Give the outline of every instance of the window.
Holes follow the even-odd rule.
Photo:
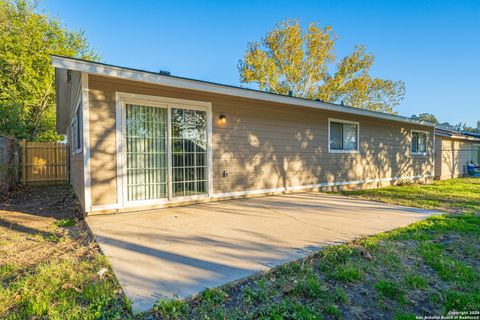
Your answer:
[[[419,154],[423,155],[426,154],[427,146],[427,136],[426,132],[414,131],[412,131],[412,135],[411,150],[412,154]]]
[[[342,121],[338,120],[329,120],[329,152],[358,152],[358,144],[359,128],[359,124],[355,122]]]
[[[79,104],[79,105],[72,120],[71,127],[71,145],[72,153],[74,154],[78,153],[82,151],[82,121],[81,104]]]
[[[480,144],[473,144],[472,147],[472,160],[476,165],[480,164]]]

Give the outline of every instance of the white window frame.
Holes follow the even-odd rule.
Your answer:
[[[327,140],[328,148],[328,152],[331,153],[359,153],[360,141],[360,123],[355,121],[344,120],[340,119],[330,118],[328,120],[328,142]],[[346,124],[353,124],[357,126],[357,134],[356,149],[350,150],[345,150],[331,149],[331,122]]]
[[[156,205],[179,202],[192,201],[208,198],[213,195],[213,182],[212,129],[212,104],[209,102],[180,99],[156,96],[120,92],[116,92],[116,118],[117,170],[117,206],[121,208]],[[168,198],[164,199],[155,199],[128,201],[126,196],[127,192],[127,185],[123,178],[126,177],[126,163],[125,159],[126,147],[126,113],[126,104],[132,104],[166,108],[168,113],[167,120],[167,150],[168,172]],[[173,197],[172,181],[171,136],[170,132],[171,124],[171,108],[180,108],[194,110],[206,111],[207,117],[207,194],[186,196]]]
[[[412,128],[410,135],[410,149],[411,155],[418,156],[426,156],[428,153],[428,144],[429,134],[427,131],[417,130],[413,130]],[[414,152],[413,149],[413,133],[420,133],[425,134],[425,152]]]
[[[74,155],[81,153],[83,149],[83,118],[81,106],[81,102],[79,102],[76,107],[70,124],[71,130],[70,135],[71,133],[71,139],[70,143],[73,156]],[[74,133],[75,130],[75,135]]]

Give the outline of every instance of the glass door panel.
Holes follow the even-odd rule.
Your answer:
[[[160,199],[168,197],[167,158],[167,110],[166,108],[127,104],[126,107],[126,172],[127,178],[126,189],[128,201],[147,200]]]
[[[204,194],[207,192],[207,119],[206,112],[202,111],[176,108],[171,108],[171,115],[172,156],[172,194],[174,197]]]

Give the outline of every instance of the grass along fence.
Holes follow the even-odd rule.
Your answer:
[[[68,177],[68,145],[63,143],[45,142],[29,142],[24,140],[20,142],[21,156],[21,180],[24,185],[33,184],[46,184],[63,183],[67,181]]]

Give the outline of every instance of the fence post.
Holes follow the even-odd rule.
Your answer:
[[[57,184],[59,183],[58,178],[58,154],[57,154],[59,149],[57,143],[55,143],[54,152],[54,166],[53,168],[54,170],[55,184]]]
[[[26,163],[26,150],[27,144],[26,140],[22,140],[20,141],[21,153],[21,157],[22,175],[22,184],[25,185],[26,185],[27,164]]]

